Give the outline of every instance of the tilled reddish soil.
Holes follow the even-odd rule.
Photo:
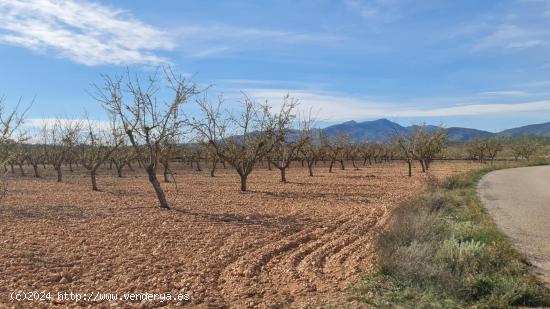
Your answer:
[[[10,190],[0,209],[0,307],[22,307],[37,308],[55,305],[62,307],[177,307],[181,306],[246,308],[317,307],[325,304],[354,307],[359,305],[349,301],[346,288],[358,279],[361,272],[371,270],[373,266],[373,241],[384,227],[389,214],[398,204],[425,187],[427,178],[416,171],[413,178],[406,177],[406,164],[378,164],[357,170],[349,169],[329,174],[326,168],[316,169],[316,177],[308,177],[306,169],[296,167],[289,170],[287,176],[289,183],[280,183],[277,171],[256,170],[249,179],[250,192],[239,192],[239,179],[232,170],[219,170],[217,177],[211,178],[207,171],[179,170],[177,176],[178,194],[173,183],[164,185],[173,206],[171,210],[158,210],[154,194],[144,175],[129,174],[126,178],[115,178],[106,169],[98,179],[102,192],[91,192],[87,176],[66,173],[64,183],[56,183],[52,177],[34,179],[29,177],[10,179]],[[131,301],[119,300],[123,293],[146,293],[189,293],[189,302]],[[119,301],[59,301],[57,292],[90,293],[117,293]],[[437,163],[433,165],[431,173],[439,178],[475,167],[468,163]],[[10,294],[20,292],[50,292],[52,299],[41,301],[10,301]]]

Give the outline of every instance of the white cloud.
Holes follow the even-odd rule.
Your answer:
[[[246,93],[260,100],[266,99],[275,106],[281,102],[284,95],[288,93],[299,99],[301,110],[306,111],[312,110],[321,120],[334,121],[345,121],[353,119],[380,118],[429,117],[467,116],[484,115],[492,115],[518,112],[541,111],[550,111],[550,101],[541,101],[510,104],[481,104],[467,103],[444,107],[419,107],[427,104],[415,104],[415,106],[406,106],[401,104],[357,98],[341,96],[334,94],[319,92],[311,92],[300,90],[262,89],[247,89]]]
[[[494,91],[484,92],[480,93],[480,95],[485,96],[501,96],[516,97],[520,97],[529,96],[529,93],[528,93],[524,91],[509,90],[507,91]]]
[[[87,65],[112,64],[154,64],[164,63],[168,60],[157,55],[156,51],[173,49],[175,45],[167,34],[130,16],[125,12],[93,2],[70,0],[0,0],[0,43],[15,45],[38,51],[53,51],[78,63]]]
[[[546,45],[546,41],[539,38],[539,33],[538,33],[532,29],[527,29],[516,25],[504,24],[497,27],[496,29],[486,36],[480,39],[474,46],[474,50],[479,50],[496,48],[517,49],[524,49],[544,45]]]

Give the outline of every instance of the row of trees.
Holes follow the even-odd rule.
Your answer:
[[[467,154],[467,158],[482,163],[489,161],[492,163],[497,157],[500,154],[505,150],[505,146],[507,146],[511,155],[516,161],[520,159],[530,160],[537,152],[539,148],[537,142],[527,137],[510,140],[507,140],[503,138],[480,139],[465,143],[464,147]]]
[[[57,180],[62,181],[62,165],[81,165],[89,171],[92,190],[98,190],[96,178],[98,169],[105,164],[113,165],[120,177],[124,166],[133,169],[132,162],[144,170],[162,208],[170,208],[158,176],[161,168],[165,182],[170,182],[171,173],[171,163],[176,157],[195,165],[197,170],[202,170],[201,163],[206,161],[211,164],[210,175],[214,176],[218,164],[232,167],[240,177],[240,189],[245,192],[248,188],[248,178],[260,163],[279,170],[282,183],[287,181],[286,172],[294,162],[299,162],[308,167],[309,175],[313,176],[314,168],[319,161],[328,162],[330,173],[337,163],[343,170],[347,161],[357,170],[362,161],[363,165],[403,158],[408,164],[408,175],[412,176],[412,161],[418,161],[424,173],[429,170],[431,162],[441,155],[446,145],[446,130],[420,126],[411,134],[395,134],[393,141],[385,143],[354,143],[349,136],[341,134],[331,139],[315,128],[313,119],[307,115],[299,117],[297,111],[298,101],[287,94],[276,108],[266,102],[259,103],[243,93],[239,104],[229,107],[222,95],[211,100],[205,90],[200,89],[192,82],[164,67],[145,79],[128,73],[118,76],[103,76],[103,84],[95,86],[94,96],[108,112],[111,120],[108,125],[86,120],[60,120],[44,125],[31,143],[18,142],[12,138],[13,133],[21,125],[23,117],[14,112],[3,126],[8,128],[2,141],[3,164],[18,165],[24,174],[23,164],[32,165],[36,177],[39,177],[39,165],[51,164],[57,173]],[[469,143],[467,148],[471,157],[481,160],[494,159],[501,148],[498,140],[487,140]],[[200,110],[194,117],[185,116],[182,110],[184,104],[195,102]],[[518,145],[518,157],[529,158],[530,152]],[[182,143],[184,135],[188,143]]]

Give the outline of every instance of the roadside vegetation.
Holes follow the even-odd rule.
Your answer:
[[[453,176],[441,181],[431,180],[428,191],[420,195],[411,202],[396,210],[388,229],[377,243],[378,258],[378,268],[375,274],[366,275],[351,290],[354,299],[378,307],[453,308],[473,307],[478,308],[508,308],[514,306],[524,306],[531,307],[550,306],[550,291],[541,284],[529,271],[528,262],[513,249],[509,241],[498,229],[482,205],[476,193],[476,185],[484,174],[500,167],[496,165],[487,168]]]

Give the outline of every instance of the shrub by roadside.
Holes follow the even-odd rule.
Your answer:
[[[367,303],[377,307],[454,308],[472,307],[481,308],[507,308],[513,306],[550,306],[550,291],[541,284],[529,271],[529,266],[524,258],[513,249],[509,241],[497,228],[479,201],[476,190],[476,186],[480,178],[495,167],[450,177],[442,181],[432,181],[429,190],[395,212],[389,229],[382,236],[377,244],[378,250],[378,273],[365,275],[359,283],[351,288],[353,299]]]

